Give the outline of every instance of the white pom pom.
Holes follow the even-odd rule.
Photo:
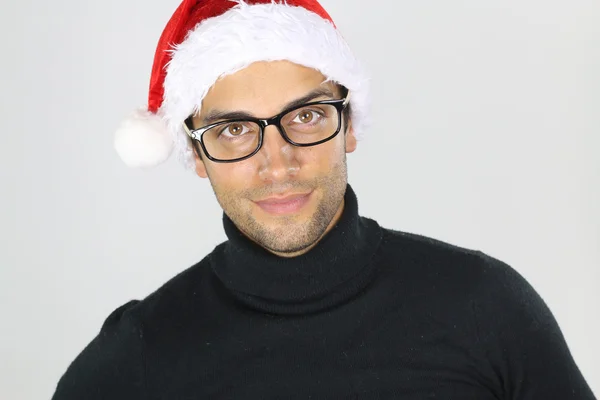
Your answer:
[[[173,141],[169,133],[166,125],[158,115],[154,114],[144,108],[137,110],[124,120],[115,133],[114,145],[117,152],[126,165],[130,167],[150,167],[158,165],[167,160],[173,149]]]

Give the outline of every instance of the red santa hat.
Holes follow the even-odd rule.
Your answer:
[[[368,102],[368,77],[359,62],[354,56],[329,15],[316,0],[290,0],[278,2],[273,0],[183,0],[169,21],[160,38],[156,51],[152,71],[147,106],[137,110],[122,123],[115,135],[115,147],[122,160],[130,167],[151,167],[164,162],[173,151],[185,166],[193,168],[194,156],[190,140],[183,128],[183,122],[189,116],[200,111],[201,103],[211,86],[222,76],[234,73],[257,61],[286,60],[318,70],[328,79],[344,86],[351,92],[351,116],[355,133],[360,137],[366,125]]]

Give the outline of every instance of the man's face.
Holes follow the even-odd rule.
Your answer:
[[[337,136],[327,142],[315,146],[297,147],[286,142],[273,124],[265,129],[263,146],[259,152],[248,159],[232,163],[216,163],[208,160],[204,154],[202,159],[196,156],[196,172],[201,177],[208,177],[219,203],[227,215],[246,236],[268,250],[283,256],[291,256],[303,253],[312,247],[337,221],[343,209],[343,201],[347,180],[346,154],[355,150],[356,141],[350,122]],[[258,118],[268,118],[281,112],[291,103],[318,89],[327,89],[331,95],[320,95],[309,101],[336,99],[341,97],[338,86],[330,82],[324,83],[325,78],[320,72],[285,61],[271,62],[258,62],[234,74],[226,76],[217,81],[204,98],[200,114],[194,117],[194,124],[196,128],[206,125],[205,117],[216,112],[242,112]],[[285,201],[289,195],[292,201]]]

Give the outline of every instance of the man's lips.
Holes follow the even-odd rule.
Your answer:
[[[260,208],[269,213],[278,215],[298,212],[308,201],[312,192],[307,193],[295,194],[290,194],[283,196],[274,196],[255,202]]]

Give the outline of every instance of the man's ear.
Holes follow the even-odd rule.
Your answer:
[[[194,150],[195,166],[195,170],[197,175],[202,178],[206,178],[208,177],[205,164],[201,157],[199,156],[198,152],[201,151],[198,146],[193,146]]]
[[[356,138],[352,124],[352,120],[348,118],[348,123],[346,129],[346,141],[345,139],[346,145],[346,153],[351,153],[355,151],[357,146],[357,142]]]

